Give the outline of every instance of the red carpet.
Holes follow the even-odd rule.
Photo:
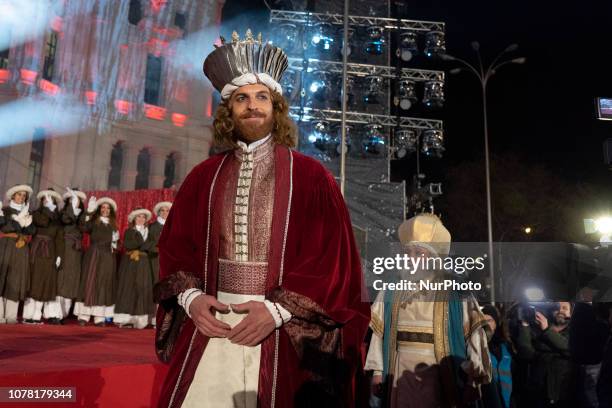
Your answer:
[[[92,326],[80,327],[74,323],[62,326],[42,325],[0,325],[0,387],[20,386],[35,387],[75,387],[77,403],[20,403],[16,404],[0,403],[0,407],[39,407],[43,406],[58,407],[121,407],[138,408],[155,406],[167,367],[159,363],[154,354],[154,331],[149,329],[139,330],[110,327],[100,328]]]

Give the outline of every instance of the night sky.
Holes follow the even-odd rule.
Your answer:
[[[519,43],[519,50],[511,56],[528,58],[525,65],[509,65],[500,70],[489,84],[490,147],[493,155],[512,155],[519,158],[525,173],[534,165],[543,166],[566,184],[587,185],[601,193],[591,211],[605,211],[612,198],[612,173],[604,163],[602,145],[604,140],[612,137],[612,122],[596,120],[594,98],[598,96],[612,96],[612,38],[611,34],[612,2],[582,2],[566,6],[560,3],[515,1],[509,2],[489,1],[407,0],[408,8],[404,18],[446,22],[446,40],[448,53],[472,62],[477,60],[470,46],[470,41],[479,40],[484,60],[489,61],[511,43]],[[437,116],[445,121],[446,153],[443,160],[425,164],[426,169],[433,181],[446,181],[447,170],[465,161],[481,162],[483,158],[482,113],[479,83],[473,75],[462,73],[446,77],[446,108]],[[266,8],[261,0],[244,2],[228,0],[224,12],[225,21],[239,13],[245,13],[265,19]],[[456,65],[440,62],[435,68],[448,70]],[[410,174],[413,164],[406,160],[404,174]]]

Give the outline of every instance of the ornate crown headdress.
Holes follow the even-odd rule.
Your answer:
[[[223,99],[227,99],[236,88],[250,84],[261,83],[282,94],[282,89],[279,83],[282,75],[288,66],[288,59],[283,50],[267,42],[263,42],[261,32],[255,40],[250,29],[246,33],[245,40],[240,40],[237,32],[233,31],[231,43],[226,43],[225,39],[221,37],[222,46],[215,45],[216,49],[205,59],[203,67],[204,74],[208,77],[212,84],[221,94]]]

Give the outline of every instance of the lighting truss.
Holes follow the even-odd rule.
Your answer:
[[[315,121],[341,122],[342,118],[342,111],[336,110],[322,109],[304,108],[301,115],[299,107],[291,107],[290,112],[292,116],[300,120]],[[375,124],[390,127],[397,127],[397,117],[393,116],[355,112],[346,112],[346,123],[351,124]],[[401,117],[399,125],[402,128],[443,130],[443,121],[439,120],[407,117]]]
[[[392,67],[376,65],[353,63],[347,63],[347,75],[363,77],[370,75],[375,75],[390,78],[396,78],[396,68]],[[445,74],[443,71],[416,69],[407,69],[405,68],[401,70],[401,79],[408,79],[416,81],[437,81],[444,82]],[[308,70],[318,71],[325,71],[342,74],[343,66],[342,62],[326,61],[308,58]],[[289,69],[297,71],[304,69],[304,60],[300,58],[289,58]]]
[[[271,10],[270,22],[280,22],[305,23],[325,22],[338,25],[344,25],[343,14],[330,14],[303,12],[276,10]],[[398,19],[361,16],[349,16],[349,25],[354,26],[382,26],[387,30],[398,29]],[[441,22],[422,21],[402,19],[399,26],[399,30],[411,30],[424,32],[435,31],[445,31],[445,23]]]

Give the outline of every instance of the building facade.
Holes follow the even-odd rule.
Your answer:
[[[29,183],[36,190],[51,187],[61,192],[68,186],[88,190],[127,190],[178,187],[191,168],[208,157],[212,142],[213,89],[202,74],[202,63],[218,33],[223,0],[164,0],[108,2],[97,0],[67,0],[36,9],[30,38],[24,39],[15,32],[8,48],[0,52],[0,112],[9,113],[22,102],[31,113],[31,118],[15,115],[15,120],[0,124],[4,134],[0,136],[0,190],[4,191],[14,184]]]

